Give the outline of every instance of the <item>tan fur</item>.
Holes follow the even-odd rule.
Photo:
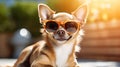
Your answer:
[[[30,46],[29,46],[22,51],[19,57],[14,65],[14,67],[60,67],[56,65],[56,62],[57,58],[56,58],[54,46],[57,46],[58,47],[62,45],[63,44],[60,44],[51,36],[55,34],[56,33],[50,33],[45,30],[45,28],[43,29],[44,39],[45,37],[44,41],[40,41]],[[75,49],[76,45],[80,42],[81,39],[77,37],[79,37],[82,26],[83,23],[85,23],[81,20],[84,20],[86,16],[82,16],[87,14],[86,13],[86,7],[84,6],[85,8],[81,8],[84,10],[85,10],[85,11],[81,12],[83,13],[85,12],[85,14],[81,14],[79,9],[75,10],[72,14],[64,13],[59,13],[55,14],[55,12],[48,7],[49,6],[43,4],[39,4],[38,7],[38,12],[40,19],[40,21],[43,25],[44,26],[46,22],[46,21],[51,20],[53,20],[60,24],[65,24],[66,21],[74,20],[78,22],[78,27],[76,32],[72,34],[72,38],[71,38],[64,43],[67,44],[71,44],[69,43],[73,42],[73,46],[70,53],[68,57],[65,65],[62,66],[69,67],[79,67],[79,66],[76,60],[75,53]],[[77,16],[75,15],[80,13],[80,16],[78,14]],[[67,32],[66,34],[68,34]]]

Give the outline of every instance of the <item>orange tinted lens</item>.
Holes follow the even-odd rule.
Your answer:
[[[76,32],[76,31],[78,27],[77,23],[75,22],[68,22],[66,23],[65,24],[65,28],[67,32],[71,32],[72,33]]]

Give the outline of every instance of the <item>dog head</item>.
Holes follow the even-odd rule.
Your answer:
[[[87,16],[87,10],[88,12],[87,5],[83,5],[78,8],[70,14],[65,12],[55,13],[55,11],[51,10],[47,5],[43,4],[39,4],[38,7],[38,12],[40,20],[40,21],[43,25],[45,32],[49,38],[53,41],[57,43],[65,43],[70,42],[70,41],[75,39],[79,34],[80,29],[82,28],[85,23],[84,19],[85,20]]]

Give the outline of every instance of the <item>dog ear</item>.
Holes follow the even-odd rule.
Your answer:
[[[74,11],[73,10],[72,15],[76,16],[74,17],[77,18],[77,20],[82,21],[82,24],[84,24],[88,14],[88,5],[87,4],[83,4],[83,5],[79,7]]]
[[[48,7],[47,5],[43,4],[38,4],[38,13],[40,20],[41,23],[41,20],[46,20],[51,18],[51,17],[55,12]]]

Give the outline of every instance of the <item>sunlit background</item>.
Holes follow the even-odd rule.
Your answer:
[[[82,48],[80,52],[78,53],[77,54],[78,59],[88,59],[106,61],[120,61],[120,29],[120,0],[0,0],[0,58],[17,58],[22,49],[29,45],[30,45],[42,39],[41,33],[40,32],[40,28],[42,27],[39,21],[37,10],[37,7],[38,3],[44,3],[50,6],[54,11],[59,12],[64,11],[70,13],[76,9],[79,6],[84,3],[87,3],[89,8],[89,14],[87,20],[87,22],[84,28],[84,34],[82,42],[80,44],[81,48]]]

